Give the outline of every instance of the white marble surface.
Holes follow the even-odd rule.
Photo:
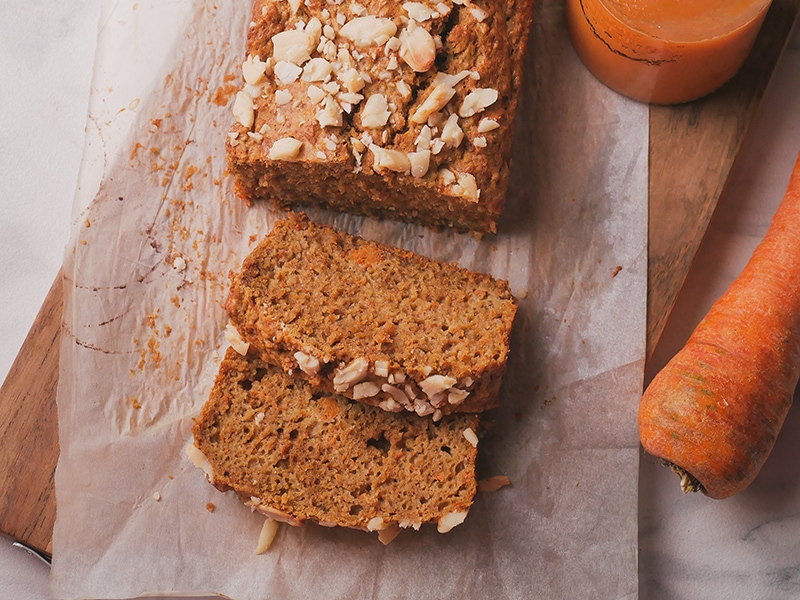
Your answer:
[[[5,342],[0,347],[0,379],[5,377],[59,268],[68,233],[72,202],[82,151],[100,0],[73,0],[70,4],[27,0],[4,0],[0,5],[0,106],[0,307],[0,334]],[[645,457],[641,468],[640,549],[641,599],[786,599],[800,597],[800,484],[793,476],[793,463],[800,454],[800,415],[793,409],[772,457],[753,485],[736,498],[722,502],[680,494],[674,476]],[[741,267],[769,221],[769,216],[783,193],[789,172],[800,145],[800,35],[798,27],[783,58],[732,175],[732,179],[668,327],[654,363],[659,365],[680,346],[694,325]],[[48,598],[47,568],[0,537],[0,600]]]

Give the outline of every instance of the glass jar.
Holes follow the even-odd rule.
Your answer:
[[[574,47],[587,68],[603,83],[622,94],[640,101],[658,104],[675,104],[699,98],[717,89],[735,75],[749,54],[772,0],[567,0],[567,23]]]

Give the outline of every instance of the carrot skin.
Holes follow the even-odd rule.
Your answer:
[[[787,190],[766,234],[742,272],[713,306],[691,335],[686,344],[654,378],[641,399],[638,416],[640,440],[646,452],[679,467],[699,481],[705,494],[713,498],[727,498],[745,489],[757,475],[770,453],[790,407],[800,376],[800,159],[798,155]]]

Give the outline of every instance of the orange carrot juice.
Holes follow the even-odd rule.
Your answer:
[[[636,100],[661,104],[672,104],[688,101],[708,94],[722,85],[736,73],[750,52],[771,0],[567,0],[567,23],[576,51],[589,70],[599,79],[613,89]]]

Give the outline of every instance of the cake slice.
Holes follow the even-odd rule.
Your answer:
[[[244,261],[241,271],[233,276],[226,306],[231,323],[245,341],[266,361],[279,366],[287,373],[307,379],[312,386],[393,412],[410,411],[436,419],[453,412],[478,412],[496,407],[508,357],[510,333],[518,304],[506,282],[447,263],[435,261],[408,251],[359,238],[323,225],[314,224],[303,215],[293,215],[279,222]]]
[[[252,355],[242,356],[229,347],[209,397],[193,426],[194,444],[208,461],[207,474],[212,484],[221,491],[234,490],[246,503],[271,518],[297,525],[307,520],[327,526],[340,526],[378,532],[385,543],[401,529],[434,522],[441,533],[464,521],[476,491],[475,469],[478,423],[478,415],[454,415],[442,418],[438,423],[409,414],[394,414],[336,395],[313,390],[306,382],[288,375]]]
[[[235,176],[237,192],[247,200],[268,199],[279,207],[312,206],[482,233],[494,232],[505,202],[516,111],[521,88],[523,62],[533,11],[533,0],[404,2],[303,2],[291,0],[256,0],[247,37],[247,55],[242,68],[244,82],[233,105],[234,121],[226,143],[230,171]]]

